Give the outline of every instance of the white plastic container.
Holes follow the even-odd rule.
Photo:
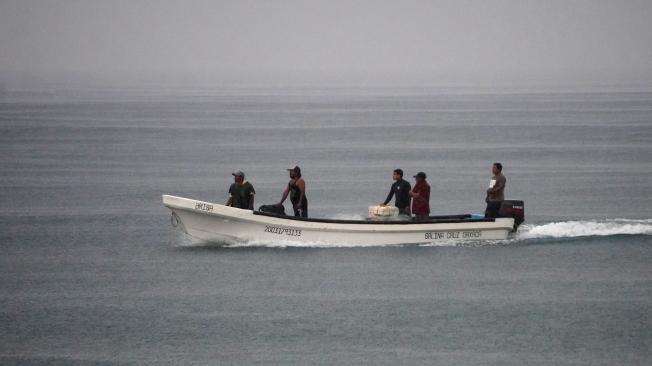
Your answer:
[[[368,218],[384,218],[397,217],[399,214],[399,209],[394,206],[390,206],[372,205],[374,206],[369,206],[368,211]]]

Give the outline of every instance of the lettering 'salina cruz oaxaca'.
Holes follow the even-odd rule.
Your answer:
[[[451,239],[470,238],[468,239],[475,238],[480,238],[482,234],[481,235],[481,231],[474,230],[472,231],[461,231],[439,232],[425,232],[425,239],[428,240]]]

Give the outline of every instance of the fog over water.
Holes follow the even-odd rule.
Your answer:
[[[416,83],[516,81],[649,82],[652,78],[652,2],[635,0],[623,1],[590,0],[564,1],[505,0],[501,1],[342,1],[287,0],[267,2],[246,0],[242,1],[69,1],[2,0],[0,6],[0,82],[9,85],[43,81],[70,82],[190,82],[207,81],[237,83]]]

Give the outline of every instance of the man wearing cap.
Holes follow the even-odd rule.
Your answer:
[[[404,215],[410,216],[410,197],[409,193],[411,189],[410,183],[403,179],[403,173],[402,169],[395,169],[393,172],[393,180],[395,181],[392,185],[389,193],[385,201],[380,205],[384,206],[388,204],[391,200],[395,194],[395,205],[399,210],[399,214]]]
[[[426,180],[426,174],[423,172],[418,172],[414,177],[416,181],[416,184],[410,192],[410,196],[412,197],[412,212],[415,216],[415,220],[425,220],[429,217],[430,211],[429,205],[430,191],[430,187]]]
[[[289,194],[292,204],[295,217],[299,217],[308,218],[308,202],[306,196],[305,182],[301,175],[301,170],[299,166],[297,166],[288,169],[290,180],[284,192],[281,201],[276,205],[283,205],[283,204]]]
[[[245,174],[241,171],[237,171],[231,174],[234,176],[234,183],[230,186],[229,191],[230,196],[226,202],[226,206],[231,206],[236,208],[253,210],[255,190],[252,184],[245,180]]]

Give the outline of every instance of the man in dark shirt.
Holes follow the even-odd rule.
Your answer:
[[[399,210],[399,214],[404,215],[410,216],[410,197],[409,193],[411,189],[411,184],[403,179],[403,171],[400,169],[395,169],[393,172],[393,178],[395,182],[392,185],[389,193],[385,201],[381,205],[385,206],[389,203],[394,195],[396,196],[395,201],[395,205]]]
[[[237,171],[231,174],[234,176],[234,183],[230,186],[229,191],[230,196],[226,203],[226,206],[231,206],[236,208],[253,210],[255,190],[252,184],[245,180],[245,174],[241,171]]]
[[[492,165],[492,179],[490,180],[489,187],[486,192],[487,192],[486,200],[487,206],[485,212],[485,217],[492,218],[498,217],[501,205],[504,200],[504,193],[506,182],[506,177],[502,173],[502,164],[497,162]]]

